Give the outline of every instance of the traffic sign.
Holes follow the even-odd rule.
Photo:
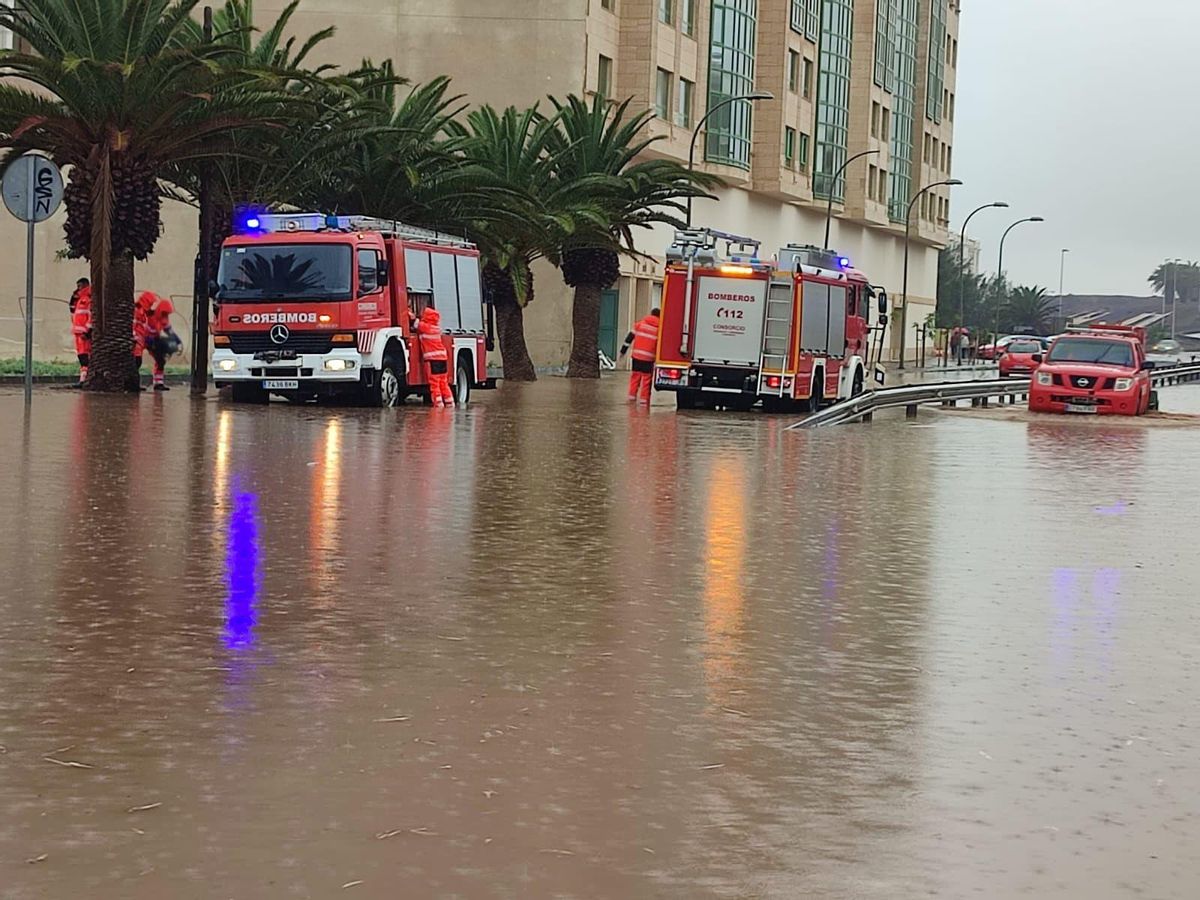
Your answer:
[[[31,402],[32,386],[33,309],[34,285],[34,225],[47,219],[56,212],[63,198],[63,180],[58,168],[49,158],[33,153],[27,153],[15,161],[4,174],[0,187],[5,205],[16,218],[27,223],[27,250],[26,297],[24,306],[25,324],[25,375],[24,382],[26,403]]]
[[[63,180],[59,170],[52,160],[37,154],[26,154],[11,165],[4,175],[2,185],[3,200],[8,210],[20,221],[35,223],[44,221],[56,212],[63,198]]]

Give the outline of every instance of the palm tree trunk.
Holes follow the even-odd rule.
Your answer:
[[[508,381],[532,382],[537,380],[537,375],[526,345],[523,322],[523,308],[514,302],[502,302],[495,305],[497,334],[503,365],[503,378]]]
[[[598,379],[600,376],[598,338],[602,289],[599,284],[579,283],[575,289],[572,314],[573,338],[572,349],[568,366],[567,378],[577,378]]]
[[[136,390],[137,375],[131,351],[134,284],[134,262],[131,254],[125,253],[113,259],[107,267],[103,297],[94,297],[93,303],[103,310],[102,327],[93,327],[94,336],[87,385],[88,390],[104,392],[117,392]],[[99,268],[93,263],[93,271]]]

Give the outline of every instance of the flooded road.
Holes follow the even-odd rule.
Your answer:
[[[1200,433],[931,416],[807,432],[783,432],[788,419],[631,410],[616,380],[597,385],[552,380],[504,388],[455,413],[192,404],[182,391],[127,400],[43,390],[27,420],[19,392],[0,393],[0,492],[6,512],[0,554],[0,898],[536,897],[1194,897],[1200,870],[1200,723],[1195,715],[1200,667],[1195,462]],[[1200,387],[1164,391],[1164,409],[1200,412]]]

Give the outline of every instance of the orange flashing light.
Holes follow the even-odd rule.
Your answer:
[[[332,322],[332,316],[328,314],[320,314],[318,317],[318,322],[322,324],[327,324]]]
[[[353,334],[334,334],[331,339],[331,343],[348,343],[352,344],[356,342],[356,336]]]
[[[231,341],[228,335],[215,335],[213,339],[214,346],[221,347],[227,347],[231,345]]]
[[[718,269],[722,274],[727,275],[747,276],[754,274],[754,270],[751,266],[733,265],[723,265]]]

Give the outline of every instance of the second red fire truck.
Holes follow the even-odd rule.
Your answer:
[[[431,306],[439,311],[453,389],[458,403],[466,403],[473,388],[487,386],[484,318],[478,249],[466,241],[394,222],[364,217],[301,213],[293,214],[244,214],[222,248],[214,301],[216,305],[212,374],[218,387],[231,386],[234,401],[265,402],[272,393],[298,402],[318,397],[340,397],[388,408],[427,391],[425,369],[410,318]]]
[[[655,372],[655,389],[675,392],[679,408],[713,407],[748,409],[761,400],[768,412],[799,408],[814,410],[826,403],[855,396],[865,390],[870,364],[869,335],[886,327],[887,296],[844,258],[812,246],[788,245],[771,261],[760,260],[758,241],[708,229],[679,231],[669,251],[662,301],[662,319]],[[869,322],[873,303],[878,307],[879,326],[873,330]]]

